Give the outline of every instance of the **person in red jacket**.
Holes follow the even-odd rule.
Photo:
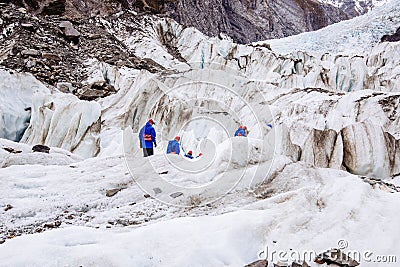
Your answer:
[[[153,120],[149,119],[145,126],[141,129],[139,133],[139,137],[140,147],[143,148],[143,153],[144,157],[151,156],[154,154],[153,143],[155,148],[156,146],[157,148],[156,137],[156,132],[153,126],[155,124]]]

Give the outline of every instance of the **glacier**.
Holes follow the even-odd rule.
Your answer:
[[[400,185],[399,105],[400,101],[400,42],[379,42],[382,35],[394,32],[400,25],[399,1],[394,0],[360,17],[313,32],[287,38],[242,45],[236,44],[226,35],[207,37],[194,28],[185,28],[170,19],[149,15],[134,17],[123,12],[105,19],[93,19],[102,25],[140,59],[152,59],[161,70],[155,72],[108,64],[93,58],[86,61],[87,85],[106,81],[116,88],[115,94],[93,101],[82,100],[74,95],[43,84],[30,74],[0,69],[1,130],[0,135],[0,206],[13,205],[8,211],[1,209],[0,262],[5,266],[22,266],[33,263],[38,266],[83,265],[110,266],[241,266],[256,260],[266,245],[274,250],[321,251],[334,246],[344,238],[352,249],[383,255],[396,255],[399,251],[398,208]],[[143,159],[136,134],[150,117],[156,121],[158,146],[150,159]],[[205,155],[192,161],[176,155],[165,155],[167,142],[177,135],[182,137],[182,150]],[[239,124],[250,128],[248,138],[232,137]],[[50,154],[31,152],[35,143],[50,146]],[[145,26],[134,34],[129,30],[138,23]],[[361,266],[379,266],[361,258]],[[113,196],[107,196],[109,190],[116,190]],[[16,135],[23,131],[21,141]]]

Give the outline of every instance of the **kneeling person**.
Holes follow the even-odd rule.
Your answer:
[[[167,154],[175,154],[179,155],[180,153],[180,143],[179,145],[180,137],[178,136],[176,136],[174,140],[170,140],[168,143],[167,152]]]

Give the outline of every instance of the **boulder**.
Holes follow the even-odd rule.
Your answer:
[[[50,149],[48,146],[40,145],[36,145],[32,147],[32,151],[34,152],[49,153]]]
[[[67,21],[62,21],[61,23],[60,21],[59,27],[62,31],[65,37],[69,40],[75,42],[73,43],[77,43],[79,42],[79,38],[81,35],[81,33],[77,30],[76,30],[71,22]]]
[[[21,55],[27,57],[31,56],[32,57],[39,57],[41,56],[41,52],[37,50],[33,49],[26,49],[21,51]]]
[[[117,188],[108,190],[106,191],[106,195],[107,197],[111,197],[115,195],[119,192],[122,191],[122,190],[128,188],[125,186],[123,187]]]

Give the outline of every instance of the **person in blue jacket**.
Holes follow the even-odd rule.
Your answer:
[[[180,153],[180,146],[179,142],[180,140],[180,136],[176,136],[174,140],[170,140],[168,143],[167,150],[167,154],[175,154],[179,155]]]
[[[185,157],[190,158],[188,159],[193,159],[194,157],[193,156],[193,152],[190,150],[186,155],[185,153]]]
[[[157,147],[156,138],[156,132],[153,126],[155,124],[153,120],[149,118],[149,120],[144,127],[140,130],[139,134],[139,138],[140,146],[143,150],[143,153],[144,157],[152,156],[154,153],[153,147],[153,143],[154,143],[154,147]]]
[[[235,137],[238,136],[242,136],[246,137],[247,136],[245,128],[243,126],[239,126],[239,127],[236,131],[234,135]]]

